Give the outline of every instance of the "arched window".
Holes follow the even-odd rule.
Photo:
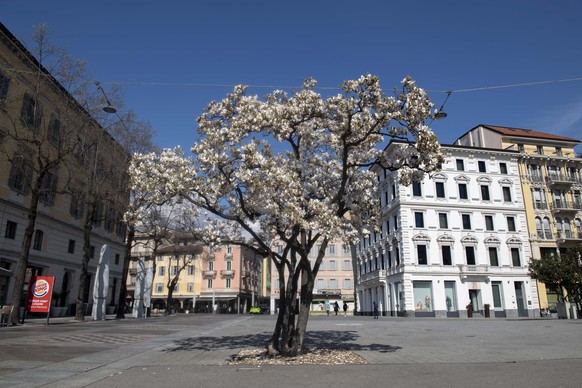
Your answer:
[[[545,217],[543,220],[543,226],[544,234],[546,239],[552,239],[551,225],[550,222],[549,218]]]
[[[575,237],[579,239],[582,238],[582,221],[578,218],[574,220],[575,233],[576,235]]]
[[[542,222],[540,217],[536,217],[535,220],[537,234],[538,238],[544,238],[544,235],[542,227]]]
[[[569,218],[565,218],[563,224],[563,234],[565,238],[572,238],[572,234],[571,229],[570,220]]]
[[[558,238],[563,238],[563,223],[561,218],[557,218],[555,219],[556,225],[556,229]]]

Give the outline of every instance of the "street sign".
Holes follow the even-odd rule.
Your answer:
[[[54,277],[44,276],[31,277],[31,285],[29,289],[27,304],[27,312],[41,312],[49,313],[54,281]]]

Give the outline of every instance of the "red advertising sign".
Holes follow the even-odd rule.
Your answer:
[[[43,276],[31,277],[28,295],[27,308],[27,312],[42,312],[49,313],[51,300],[54,281],[54,277]]]

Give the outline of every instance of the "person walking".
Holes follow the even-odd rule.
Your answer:
[[[378,306],[375,300],[373,303],[373,313],[374,319],[378,319],[379,312],[378,311]]]
[[[325,308],[326,306],[326,313],[328,317],[330,313],[330,306],[329,302],[327,302]]]
[[[339,307],[339,305],[337,301],[335,301],[334,306],[334,311],[336,316],[338,315]]]
[[[347,317],[347,312],[348,306],[346,302],[344,301],[343,305],[344,317]]]

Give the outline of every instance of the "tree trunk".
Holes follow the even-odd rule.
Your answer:
[[[28,264],[30,248],[31,246],[36,222],[39,194],[40,181],[37,177],[35,184],[31,191],[31,198],[30,207],[28,212],[27,223],[25,230],[19,258],[16,268],[15,275],[16,275],[13,288],[13,293],[11,303],[13,307],[13,310],[9,319],[10,324],[15,325],[19,324],[19,319],[20,307],[27,307],[25,306],[21,306],[22,293],[26,276],[26,272]]]
[[[126,239],[123,268],[121,283],[120,288],[120,292],[118,302],[118,306],[116,318],[119,319],[124,319],[125,317],[126,302],[127,292],[127,281],[131,259],[131,251],[133,242],[135,235],[135,229],[132,227],[128,227],[128,231]]]
[[[76,302],[76,306],[75,321],[84,321],[84,298],[87,275],[88,275],[88,263],[90,258],[91,234],[93,223],[93,215],[95,208],[92,204],[88,210],[86,220],[84,227],[84,234],[83,257],[80,271],[78,291]]]

